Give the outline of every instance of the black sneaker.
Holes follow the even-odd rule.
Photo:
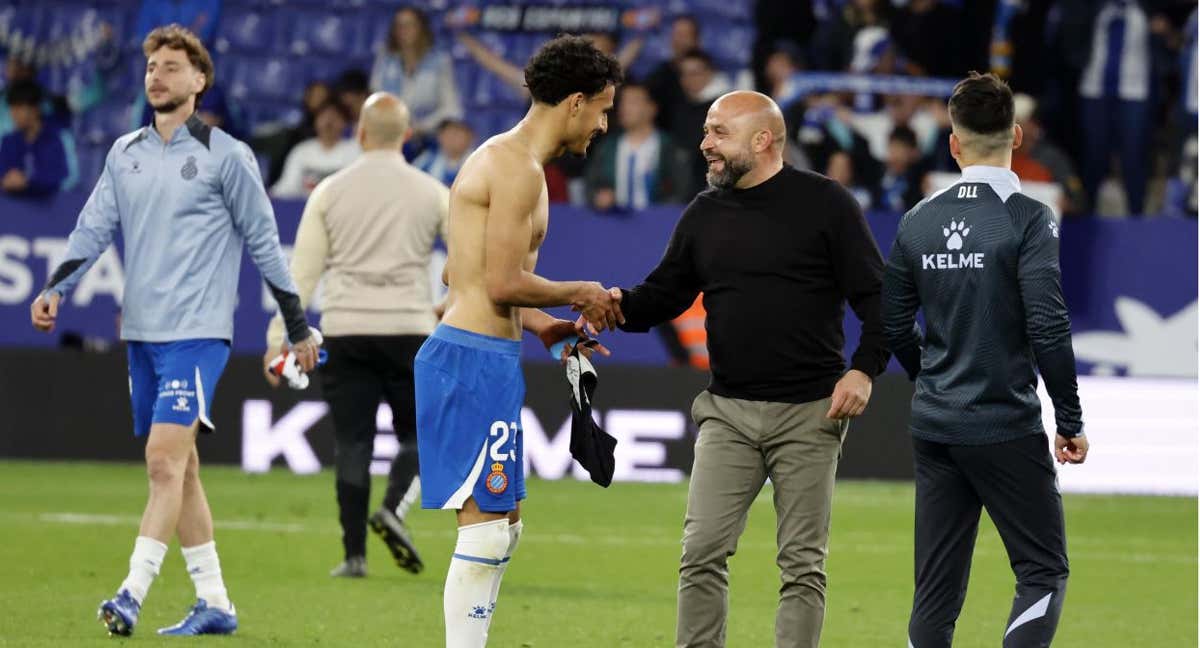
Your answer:
[[[423,564],[407,530],[402,520],[391,511],[386,509],[380,509],[370,516],[368,522],[371,529],[378,534],[385,543],[398,566],[414,574],[420,573],[423,568]]]

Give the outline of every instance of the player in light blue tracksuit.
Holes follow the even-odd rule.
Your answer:
[[[111,634],[131,634],[152,579],[157,575],[172,535],[178,534],[188,571],[196,586],[198,601],[186,618],[160,634],[231,634],[238,620],[222,580],[212,532],[212,517],[198,476],[197,431],[212,432],[211,409],[214,392],[229,355],[241,255],[244,244],[279,305],[301,367],[309,371],[316,362],[317,344],[309,329],[279,241],[272,208],[250,149],[224,132],[203,123],[193,112],[200,95],[212,85],[213,67],[206,49],[192,33],[176,25],[152,31],[142,47],[148,59],[145,80],[147,96],[156,113],[154,123],[117,139],[107,157],[103,171],[69,238],[67,254],[32,307],[33,324],[43,331],[52,331],[59,303],[110,244],[119,226],[124,238],[126,271],[121,338],[127,342],[134,434],[148,437],[145,453],[151,490],[126,577],[115,597],[102,603],[99,614]]]

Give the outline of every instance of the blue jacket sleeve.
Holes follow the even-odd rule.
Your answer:
[[[237,141],[221,163],[221,179],[225,201],[235,227],[244,239],[250,256],[259,270],[279,307],[291,343],[299,342],[310,336],[307,320],[294,283],[288,270],[287,261],[282,249],[272,207],[262,182],[254,155],[245,144]]]
[[[1070,321],[1061,286],[1061,273],[1059,264],[1058,227],[1049,209],[1044,207],[1025,224],[1018,260],[1018,280],[1026,323],[1026,331],[1032,347],[1038,368],[1054,406],[1058,434],[1068,438],[1082,434],[1082,416],[1077,390],[1076,367],[1070,333]]]
[[[919,307],[919,296],[916,290],[911,263],[903,246],[905,218],[902,222],[891,250],[885,269],[882,292],[882,321],[889,348],[911,379],[915,380],[920,370],[923,338],[920,328],[916,322],[916,313]]]
[[[53,291],[65,296],[110,245],[120,221],[117,193],[114,179],[113,153],[111,149],[100,177],[89,198],[82,209],[76,226],[69,236],[65,259],[53,272],[45,287],[45,291]]]
[[[21,137],[19,133],[14,133],[0,139],[0,178],[13,168],[22,168],[22,158],[19,141],[17,138]]]

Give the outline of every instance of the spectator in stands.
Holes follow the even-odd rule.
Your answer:
[[[656,104],[669,109],[659,111],[656,123],[662,129],[673,132],[673,116],[670,109],[684,100],[680,69],[682,61],[686,55],[700,47],[700,30],[698,21],[691,15],[680,15],[672,21],[670,31],[671,58],[655,67],[647,77],[645,82]]]
[[[949,150],[948,142],[952,129],[948,108],[944,99],[940,98],[931,98],[926,103],[928,114],[932,116],[937,130],[924,140],[923,151],[925,155],[925,165],[928,171],[944,172],[957,174],[961,171]]]
[[[1174,156],[1175,162],[1168,168],[1177,169],[1167,181],[1163,212],[1169,216],[1197,218],[1197,105],[1198,99],[1197,76],[1197,46],[1198,36],[1197,11],[1193,9],[1181,34],[1178,59],[1180,79],[1180,93],[1179,104],[1174,112],[1178,123],[1179,143]]]
[[[872,207],[872,197],[870,189],[860,184],[856,176],[853,158],[849,153],[839,150],[830,155],[824,174],[837,182],[847,189],[859,204],[864,211]]]
[[[590,204],[598,211],[621,210],[641,210],[658,203],[681,202],[683,198],[681,190],[688,179],[677,171],[681,168],[677,149],[667,135],[655,128],[654,121],[658,109],[644,84],[630,83],[622,87],[617,103],[618,120],[621,130],[620,134],[606,138],[594,155],[590,156],[587,171],[587,184]]]
[[[40,109],[44,122],[50,126],[65,130],[71,127],[71,112],[68,102],[64,97],[47,92],[43,89]],[[21,82],[36,82],[37,70],[31,63],[19,56],[10,54],[5,63],[5,88],[10,88]],[[12,132],[15,126],[9,112],[7,103],[4,99],[6,91],[0,90],[0,136],[6,135]]]
[[[471,126],[466,121],[449,119],[445,121],[439,126],[437,134],[437,145],[427,149],[413,161],[413,165],[436,178],[448,187],[452,185],[460,168],[472,151],[476,136]]]
[[[267,153],[269,160],[269,172],[266,184],[272,187],[281,176],[285,160],[290,152],[300,143],[315,136],[315,114],[317,109],[333,99],[332,91],[326,81],[311,81],[305,89],[302,100],[300,121],[286,131],[270,137],[271,143],[259,143],[254,150]]]
[[[67,132],[45,123],[41,111],[43,97],[40,87],[33,81],[21,81],[10,87],[5,97],[15,130],[0,139],[0,189],[9,194],[27,196],[43,196],[71,188],[77,178],[77,164],[72,140]]]
[[[891,134],[897,126],[908,126],[915,132],[919,149],[923,152],[932,152],[938,145],[945,149],[948,139],[944,139],[939,143],[934,141],[938,134],[939,126],[938,118],[929,108],[928,103],[923,96],[909,94],[890,94],[882,97],[884,105],[882,110],[874,112],[855,111],[851,113],[850,120],[855,130],[862,134],[870,144],[872,154],[879,160],[887,159]]]
[[[681,98],[667,110],[672,113],[670,137],[683,150],[689,152],[684,165],[687,169],[688,187],[684,192],[684,198],[688,200],[708,185],[705,179],[708,167],[698,149],[699,142],[703,137],[703,127],[709,108],[716,98],[730,90],[728,82],[718,74],[711,56],[703,50],[695,49],[682,56],[678,62],[679,78],[683,93]]]
[[[1081,120],[1083,131],[1083,178],[1089,202],[1098,207],[1098,192],[1112,165],[1112,154],[1117,152],[1128,214],[1140,215],[1144,209],[1149,163],[1148,155],[1152,128],[1150,37],[1147,14],[1138,3],[1127,0],[1110,0],[1104,2],[1094,21],[1089,61],[1083,71],[1078,90],[1081,100]]]
[[[155,28],[175,23],[187,28],[198,36],[207,46],[212,43],[218,23],[222,0],[143,0],[138,13],[136,26],[137,38],[139,42]]]
[[[1023,138],[1021,146],[1013,152],[1011,169],[1022,181],[1048,182],[1058,184],[1062,192],[1062,198],[1058,206],[1061,214],[1075,214],[1083,212],[1087,205],[1082,182],[1068,156],[1046,137],[1036,102],[1026,94],[1016,94],[1014,98],[1014,119],[1022,126]]]
[[[871,153],[871,148],[866,138],[853,127],[853,116],[850,110],[841,104],[837,94],[823,93],[794,104],[794,109],[785,116],[789,120],[789,136],[800,148],[807,161],[807,168],[820,172],[829,168],[831,158],[838,152],[844,152],[852,158],[856,181],[867,186],[875,186],[881,174],[880,163]]]
[[[618,35],[612,32],[594,32],[583,34],[598,50],[605,54],[616,58],[622,69],[626,71],[633,65],[640,53],[645,43],[644,35],[639,34],[627,40],[625,44],[618,49]]]
[[[849,69],[855,54],[855,42],[858,35],[866,28],[874,27],[886,33],[891,4],[886,0],[833,0],[813,3],[816,25],[813,37],[808,49],[810,67],[817,70],[842,71]]]
[[[306,198],[320,180],[347,166],[356,159],[361,152],[358,143],[345,137],[348,121],[345,111],[339,103],[331,101],[320,107],[315,116],[315,136],[297,145],[287,157],[281,178],[271,189],[271,195],[278,198]]]
[[[524,97],[528,98],[528,91],[525,85],[523,65],[514,64],[498,54],[477,38],[464,30],[456,35],[457,40],[464,45],[469,53],[481,67],[495,75]],[[623,70],[627,70],[635,61],[644,45],[645,37],[638,35],[631,39],[618,51],[616,36],[608,31],[582,35],[590,40],[597,49],[604,53],[615,57],[621,65]]]
[[[473,35],[465,31],[456,33],[456,38],[466,49],[479,66],[496,76],[522,96],[528,98],[529,94],[525,84],[523,67],[515,64],[502,57]]]
[[[889,137],[888,152],[883,176],[880,181],[873,202],[879,208],[902,213],[914,206],[923,198],[922,180],[924,176],[916,134],[909,126],[900,125],[895,128]]]
[[[753,24],[755,36],[750,59],[754,88],[768,95],[773,88],[765,76],[767,60],[781,42],[795,43],[798,48],[803,44],[811,44],[816,30],[816,15],[831,4],[839,4],[845,0],[808,0],[804,1],[756,0],[752,3],[742,0],[727,4],[753,4]],[[751,89],[742,86],[743,78],[740,74],[736,82],[738,89]],[[697,8],[705,7],[704,3],[697,2]]]
[[[770,90],[770,94],[786,115],[791,105],[796,101],[801,98],[794,77],[804,68],[803,57],[799,46],[790,41],[781,41],[775,45],[773,50],[766,60],[764,74]]]
[[[962,68],[964,50],[962,44],[963,25],[959,10],[938,0],[912,0],[892,17],[891,36],[907,63],[905,68],[909,74],[948,77],[962,76],[968,71]]]
[[[345,71],[340,75],[335,84],[336,101],[341,105],[346,115],[350,119],[349,130],[354,131],[357,127],[360,111],[366,99],[371,92],[368,75],[360,69],[350,69]]]
[[[411,110],[414,134],[421,138],[432,138],[440,124],[447,119],[462,119],[463,110],[455,83],[453,65],[449,56],[435,49],[434,37],[428,16],[414,7],[404,7],[394,14],[392,26],[385,44],[378,54],[371,72],[370,87],[372,91],[387,91],[399,97]]]
[[[564,156],[545,164],[546,178],[550,202],[559,203],[568,202],[582,206],[587,189],[584,177],[587,167],[585,159],[572,156]],[[480,66],[500,79],[526,100],[529,95],[525,83],[523,64],[517,65],[498,54],[477,38],[466,32],[459,32],[456,37]],[[624,70],[634,63],[644,44],[644,37],[639,35],[629,40],[617,52],[617,37],[609,31],[584,34],[600,52],[616,57]],[[596,151],[602,146],[607,135],[601,134],[593,141],[591,148]]]

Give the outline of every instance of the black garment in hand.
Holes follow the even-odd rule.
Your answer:
[[[591,399],[598,383],[597,375],[589,360],[581,354],[578,344],[567,359],[566,374],[571,390],[572,421],[570,447],[571,455],[589,474],[594,482],[603,487],[608,487],[612,482],[615,466],[614,452],[617,441],[597,424],[592,416]]]

